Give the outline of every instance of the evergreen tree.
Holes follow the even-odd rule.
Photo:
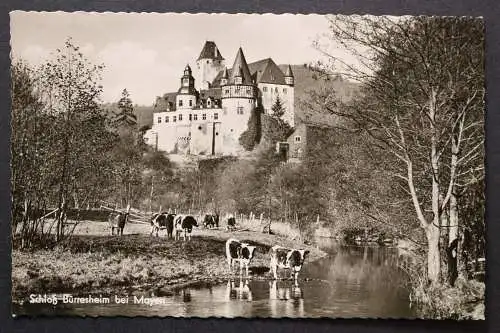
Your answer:
[[[135,126],[137,123],[137,119],[135,114],[133,113],[134,109],[133,104],[128,91],[125,88],[122,92],[122,96],[118,102],[119,113],[116,116],[114,120],[119,123],[125,124],[129,126]]]
[[[281,118],[284,114],[286,110],[281,99],[278,94],[278,97],[277,95],[276,100],[271,109],[273,111],[272,116],[276,118]]]

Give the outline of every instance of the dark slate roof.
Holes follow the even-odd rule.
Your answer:
[[[167,111],[168,108],[171,112],[176,110],[176,100],[177,92],[172,92],[170,93],[166,93],[162,96],[157,98],[157,99],[154,106],[154,111],[156,112],[160,112]]]
[[[238,50],[231,72],[230,77],[230,83],[234,83],[234,79],[238,76],[242,76],[242,83],[245,84],[252,84],[252,79],[248,65],[245,58],[241,46]]]
[[[257,82],[260,83],[267,83],[278,84],[282,85],[286,84],[284,75],[280,68],[276,65],[272,59],[268,58],[264,68],[261,73],[260,77],[261,78],[257,77]]]
[[[279,66],[277,66],[271,58],[267,58],[248,64],[249,71],[251,74],[252,82],[254,81],[257,83],[270,83],[286,85],[285,76]],[[211,87],[220,87],[220,80],[223,75],[223,71],[220,71],[212,83]],[[228,69],[229,77],[232,77],[232,69]],[[230,79],[228,83],[232,83]]]
[[[200,91],[200,98],[205,99],[209,97],[210,97],[215,100],[217,100],[221,99],[221,92],[222,92],[220,88],[208,88],[210,89]]]
[[[197,60],[204,59],[220,60],[224,60],[224,59],[221,54],[216,45],[215,42],[211,41],[206,41],[204,46]]]

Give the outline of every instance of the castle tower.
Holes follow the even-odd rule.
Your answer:
[[[247,128],[248,121],[255,107],[257,94],[257,88],[252,79],[249,68],[241,48],[239,48],[231,71],[231,75],[226,80],[226,84],[222,86],[222,94],[223,122],[221,127],[221,131],[223,136],[223,154],[239,154],[243,149],[238,142],[241,135]],[[224,71],[223,77],[228,75],[227,71]]]
[[[206,41],[204,46],[197,60],[198,81],[201,89],[208,89],[213,81],[217,75],[224,67],[224,59],[221,54],[216,45],[213,41]]]
[[[294,85],[294,78],[292,70],[290,65],[288,65],[285,75],[285,81],[287,85],[292,86]]]
[[[197,92],[194,86],[195,80],[192,75],[192,71],[189,65],[186,65],[181,80],[181,86],[178,91],[178,93],[176,97],[176,101],[177,109],[188,109],[192,108],[196,105],[197,101]]]

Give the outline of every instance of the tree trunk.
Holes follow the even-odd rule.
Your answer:
[[[454,189],[450,197],[449,208],[449,235],[447,247],[447,252],[448,270],[447,279],[449,284],[453,286],[458,276],[458,262],[459,244],[458,215],[457,200],[455,191]]]
[[[439,245],[440,237],[440,229],[438,226],[431,223],[426,230],[426,236],[428,244],[427,255],[427,273],[429,281],[433,284],[439,283],[441,265],[440,260],[440,249]]]

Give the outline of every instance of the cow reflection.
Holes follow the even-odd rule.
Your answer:
[[[227,300],[243,300],[252,301],[253,298],[251,289],[250,289],[247,278],[243,281],[241,278],[237,287],[235,281],[229,279],[227,285],[226,290],[226,296]]]
[[[269,283],[269,294],[271,311],[271,315],[275,317],[304,316],[304,294],[297,281],[294,283],[286,281],[279,282],[275,280],[270,282]]]

